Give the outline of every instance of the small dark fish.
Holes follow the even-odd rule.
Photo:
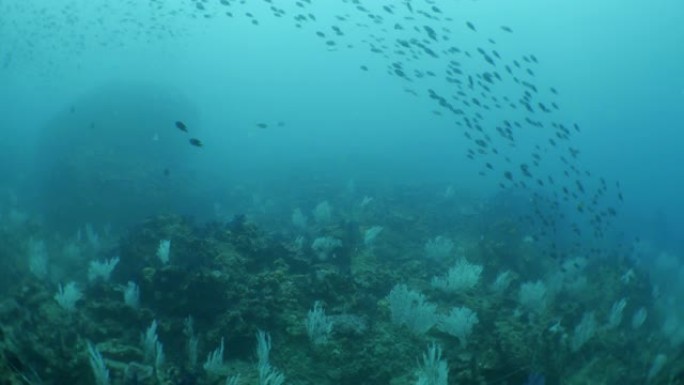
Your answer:
[[[467,27],[473,31],[476,32],[476,28],[475,28],[474,24],[468,21],[469,22],[466,22]]]
[[[362,65],[360,66],[361,70],[366,71],[368,71],[368,67],[366,65]]]
[[[165,177],[169,177],[170,175],[170,170],[167,168],[165,168],[163,172],[163,173]]]
[[[70,109],[70,113],[73,114],[77,111],[76,110],[75,106],[71,106]]]
[[[188,132],[187,127],[182,121],[176,121],[175,124],[176,127],[180,130],[187,133]]]
[[[198,139],[194,138],[190,138],[192,139],[189,139],[189,143],[193,146],[198,147],[203,147],[203,143]]]
[[[526,164],[521,164],[520,167],[521,172],[527,177],[532,177],[532,175],[529,170],[529,166]]]
[[[509,26],[501,26],[501,29],[506,32],[511,33],[513,33],[512,27],[511,29]]]
[[[268,128],[268,124],[264,123],[258,123],[257,126],[258,127],[262,129],[264,129]]]

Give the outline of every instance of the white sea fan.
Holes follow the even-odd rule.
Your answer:
[[[470,264],[465,258],[461,258],[452,268],[450,268],[445,277],[433,277],[432,282],[432,286],[445,292],[454,293],[460,292],[471,289],[479,282],[483,269],[481,265]]]
[[[325,313],[324,309],[319,301],[315,301],[313,308],[308,313],[305,321],[305,325],[307,333],[311,342],[315,344],[321,344],[326,343],[331,333],[333,324],[329,317]]]
[[[497,276],[494,282],[491,284],[490,288],[494,293],[501,294],[505,292],[509,287],[513,279],[513,273],[509,270],[505,270],[507,271],[500,272]]]
[[[521,285],[518,298],[520,305],[527,310],[537,313],[540,313],[544,311],[547,305],[548,293],[546,286],[543,281],[539,280],[534,282],[526,282]]]
[[[661,353],[656,356],[653,361],[648,373],[647,378],[648,381],[652,380],[660,372],[667,362],[667,357],[666,355]]]
[[[103,281],[109,281],[112,272],[116,266],[119,262],[119,256],[103,261],[91,261],[89,266],[88,275],[88,281],[93,282],[99,279]]]
[[[213,351],[208,354],[203,367],[206,372],[215,375],[219,375],[223,373],[224,367],[224,351],[225,347],[224,342],[224,338],[222,338],[219,347]]]
[[[76,283],[72,281],[63,286],[60,284],[58,287],[58,291],[54,297],[61,307],[66,310],[71,312],[75,310],[75,305],[83,296],[82,292],[78,287]]]
[[[576,325],[570,343],[571,351],[576,352],[590,340],[595,334],[597,330],[597,323],[596,318],[594,312],[585,312],[580,323]]]
[[[631,324],[633,329],[637,329],[641,327],[645,321],[647,317],[648,312],[647,311],[644,307],[640,307],[633,315]]]
[[[425,256],[430,259],[442,259],[446,258],[450,256],[454,248],[454,243],[449,238],[442,236],[438,236],[434,238],[429,240],[425,243],[424,248]]]
[[[383,231],[383,227],[381,226],[373,226],[365,231],[364,234],[364,244],[367,246],[371,246],[374,242],[378,235]]]
[[[89,359],[89,363],[93,372],[97,385],[110,385],[109,371],[102,356],[96,347],[91,343],[87,342],[88,355]]]
[[[307,227],[307,218],[299,208],[296,208],[293,212],[291,219],[292,223],[297,229],[302,230],[306,229]]]
[[[320,225],[324,225],[329,224],[332,220],[332,207],[328,201],[323,201],[318,204],[313,211],[313,215],[316,222]]]
[[[169,240],[161,240],[159,243],[156,254],[160,261],[165,265],[169,263],[170,257],[170,253],[171,241]]]
[[[128,306],[135,309],[139,308],[139,288],[137,284],[131,281],[129,281],[124,289],[124,303]]]
[[[415,385],[447,385],[448,381],[448,366],[447,361],[442,359],[441,354],[441,348],[437,345],[433,343],[428,347],[428,351],[423,356],[422,364],[418,371],[418,378]]]
[[[282,385],[285,380],[284,374],[270,364],[269,357],[271,346],[271,339],[269,334],[262,331],[258,331],[257,336],[257,353],[258,361],[257,365],[258,373],[258,385]]]
[[[334,250],[342,246],[342,242],[338,239],[328,236],[323,237],[319,237],[314,240],[311,247],[316,254],[319,260],[324,261],[330,258],[333,254]]]
[[[154,363],[155,365],[158,363],[163,362],[163,355],[162,344],[158,340],[157,332],[156,332],[158,324],[156,320],[153,320],[151,324],[141,336],[141,342],[143,347],[144,357],[144,361],[147,363]]]
[[[614,303],[609,314],[608,324],[606,326],[607,329],[612,329],[618,327],[622,321],[624,308],[626,307],[627,302],[625,298],[622,299]]]
[[[467,347],[467,338],[472,332],[473,327],[479,322],[477,315],[474,311],[466,307],[454,307],[448,315],[444,315],[439,318],[438,329],[451,335],[457,337],[462,347]]]
[[[436,312],[437,306],[427,302],[425,296],[419,292],[410,289],[404,284],[396,284],[387,297],[391,315],[391,319],[394,324],[407,326],[412,332],[418,335],[426,333],[429,330],[437,323],[438,319]]]

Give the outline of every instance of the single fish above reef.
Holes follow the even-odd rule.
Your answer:
[[[175,124],[176,127],[180,130],[187,133],[188,132],[187,127],[182,121],[176,121]]]
[[[190,140],[189,138],[189,142],[192,146],[199,147],[203,147],[203,144],[199,139],[195,138],[191,138]]]

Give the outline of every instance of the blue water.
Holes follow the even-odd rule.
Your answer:
[[[153,256],[159,241],[168,238],[184,249],[221,254],[208,246],[217,222],[226,232],[241,233],[244,220],[269,236],[267,256],[257,264],[245,268],[246,277],[258,276],[273,267],[281,245],[292,278],[298,274],[323,277],[330,268],[340,274],[342,280],[356,280],[350,271],[367,262],[370,270],[388,270],[380,284],[323,293],[318,286],[290,303],[298,303],[303,312],[316,300],[324,300],[332,314],[352,313],[367,317],[369,346],[379,343],[378,322],[391,324],[383,300],[395,283],[425,292],[439,307],[468,306],[480,315],[473,334],[477,340],[458,350],[459,344],[439,330],[404,343],[395,364],[413,366],[431,340],[442,345],[451,373],[449,383],[582,383],[584,379],[644,383],[679,377],[677,352],[684,338],[681,277],[684,274],[684,5],[677,1],[0,1],[0,226],[6,246],[0,255],[7,271],[0,289],[21,306],[27,300],[17,294],[21,276],[48,293],[50,303],[58,283],[79,282],[93,305],[108,298],[102,291],[88,292],[85,274],[89,261],[121,255],[117,283],[102,284],[111,289],[135,279],[143,290],[143,306],[151,313],[121,327],[137,337],[153,318],[164,325],[164,333],[182,336],[178,329],[187,309],[169,311],[144,296],[156,291],[143,272],[159,263]],[[239,345],[259,327],[275,335],[274,349],[315,360],[284,322],[256,318],[231,336],[213,318],[196,315],[200,327],[213,330],[211,338],[203,335],[200,362],[221,335]],[[479,290],[450,297],[431,286],[431,277],[445,273],[458,255],[485,267]],[[549,292],[543,312],[527,314],[519,291],[525,283],[543,282]],[[497,272],[512,270],[514,283],[497,314],[489,306],[499,300],[486,293]],[[448,238],[457,246],[438,262],[423,258],[423,246],[439,235]],[[331,236],[342,242],[339,259],[317,258],[308,243]],[[484,338],[500,319],[516,320],[510,330],[525,337],[498,343]],[[571,342],[585,316],[596,310],[594,346]],[[45,242],[49,255],[47,272],[36,274],[31,264],[35,241]],[[279,367],[294,383],[309,383],[311,374],[280,356]],[[603,325],[613,305],[624,297],[626,319],[614,327]],[[411,383],[411,371],[374,376],[367,383]],[[222,263],[188,256],[179,266],[222,271]],[[315,220],[317,204],[327,201],[332,206],[332,220]],[[319,373],[340,364],[318,348]],[[224,241],[238,248],[245,261],[261,255],[256,249],[239,249],[244,239]],[[313,376],[326,383],[360,381],[348,375]],[[75,241],[89,259],[69,258],[66,250]],[[102,345],[113,333],[76,333]],[[643,308],[649,313],[644,325],[632,326],[632,316]],[[611,358],[597,365],[591,349],[605,349]],[[380,225],[377,241],[364,241],[364,231]],[[465,361],[481,363],[480,373],[467,375]],[[249,348],[240,347],[233,359],[249,362]],[[303,211],[307,224],[293,223],[293,211]],[[27,373],[27,369],[0,365],[0,372]],[[534,352],[520,353],[525,340],[534,339]],[[197,383],[214,383],[189,369]],[[620,351],[645,348],[626,359]],[[85,317],[94,324],[106,322],[90,313]],[[95,231],[99,240],[86,242],[86,233]],[[19,358],[28,367],[38,367],[30,358]],[[482,357],[496,350],[497,360]],[[605,378],[594,365],[606,368]]]

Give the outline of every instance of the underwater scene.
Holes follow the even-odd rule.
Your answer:
[[[684,384],[684,2],[675,0],[0,0],[0,385],[523,385]]]

